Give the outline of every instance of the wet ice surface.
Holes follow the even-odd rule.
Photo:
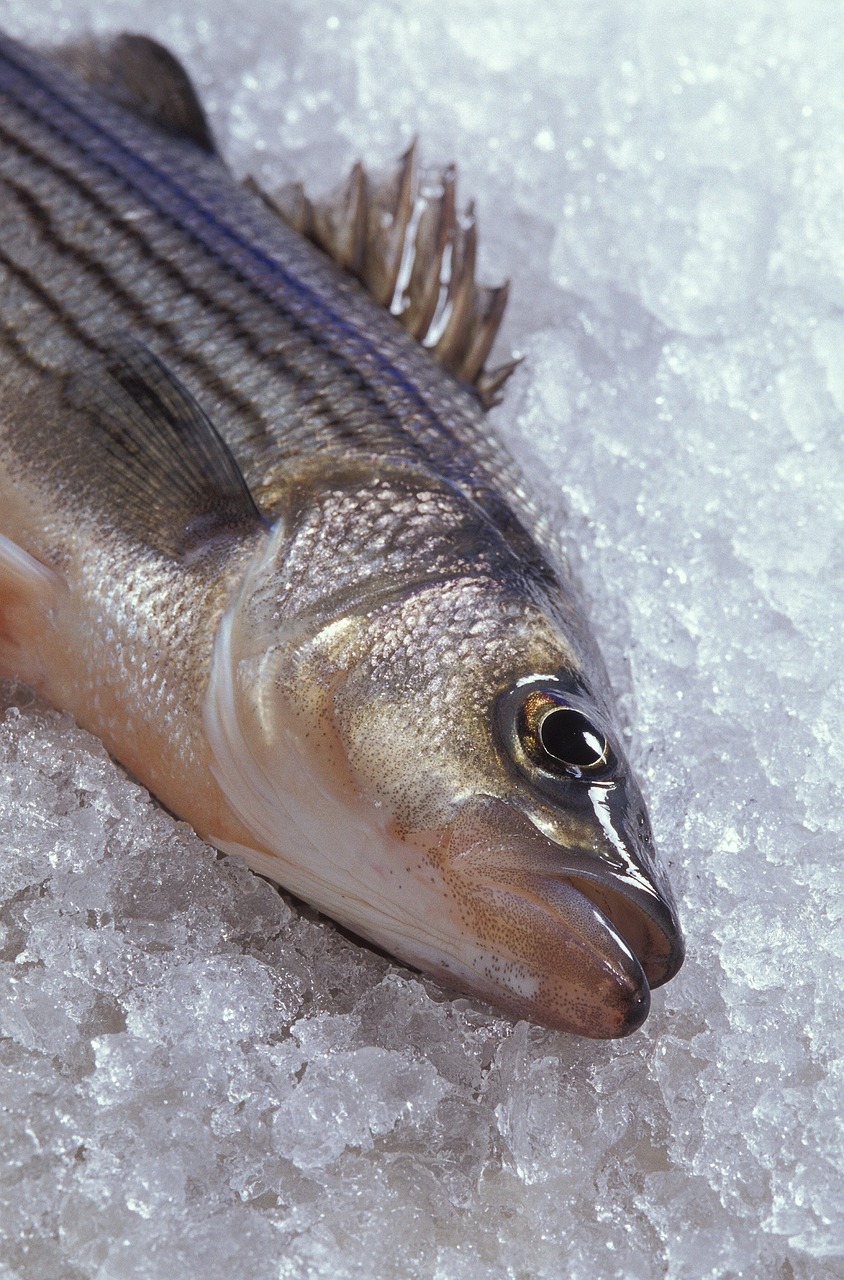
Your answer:
[[[357,157],[384,163],[419,133],[429,160],[458,159],[464,193],[479,196],[485,274],[516,282],[506,338],[528,356],[495,419],[569,534],[628,718],[660,845],[671,863],[689,943],[689,960],[634,1038],[615,1044],[589,1043],[474,1011],[291,908],[271,887],[203,846],[122,775],[95,741],[21,692],[5,690],[0,809],[0,1276],[40,1280],[279,1277],[743,1278],[805,1280],[842,1274],[841,1159],[842,556],[844,368],[844,26],[838,5],[716,4],[536,3],[521,17],[505,0],[382,3],[252,0],[249,23],[216,0],[175,15],[166,0],[29,7],[14,0],[0,7],[7,28],[32,39],[125,26],[157,33],[187,59],[210,105],[219,140],[239,171],[325,187]]]

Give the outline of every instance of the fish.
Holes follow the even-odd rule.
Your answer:
[[[675,902],[624,747],[611,687],[551,517],[541,509],[488,414],[513,366],[486,369],[507,292],[475,283],[475,211],[457,209],[453,168],[423,168],[414,145],[390,173],[372,179],[359,164],[335,194],[314,202],[297,186],[269,194],[226,169],[189,76],[168,50],[145,36],[126,34],[40,53],[0,37],[0,675],[25,682],[100,738],[115,758],[200,836],[398,960],[434,977],[444,989],[551,1028],[593,1038],[623,1037],[643,1025],[653,990],[677,974],[685,950]]]

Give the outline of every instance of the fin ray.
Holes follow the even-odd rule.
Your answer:
[[[140,344],[127,343],[66,380],[62,399],[67,407],[77,412],[83,428],[80,447],[97,453],[97,472],[102,472],[113,491],[113,510],[148,544],[169,555],[183,556],[216,536],[255,527],[264,522],[231,451],[198,404],[161,361]]]
[[[322,201],[311,201],[300,184],[291,184],[270,197],[250,178],[246,183],[287,223],[322,249],[342,268],[353,274],[448,371],[474,387],[485,409],[497,402],[502,385],[518,362],[509,361],[489,373],[484,367],[505,312],[509,286],[486,287],[475,284],[477,230],[473,203],[461,214],[456,203],[456,167],[421,169],[415,140],[392,170],[379,180],[371,180],[358,162],[345,183]]]

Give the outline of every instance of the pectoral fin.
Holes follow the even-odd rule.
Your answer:
[[[169,369],[143,346],[129,343],[64,381],[61,409],[74,414],[74,463],[79,491],[93,509],[98,505],[112,526],[121,527],[142,543],[172,557],[184,557],[213,539],[265,526],[235,458],[209,418]]]

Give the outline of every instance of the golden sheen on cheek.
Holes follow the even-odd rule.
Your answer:
[[[508,785],[509,771],[493,732],[493,709],[497,690],[512,670],[514,621],[504,600],[490,601],[486,585],[467,580],[424,590],[368,620],[365,655],[337,686],[334,695],[334,717],[348,753],[349,767],[372,803],[386,806],[404,831],[440,827],[452,819],[455,805],[470,794],[503,794]],[[516,655],[517,670],[532,659],[525,641]],[[547,664],[548,641],[537,645],[529,632],[530,645]]]

